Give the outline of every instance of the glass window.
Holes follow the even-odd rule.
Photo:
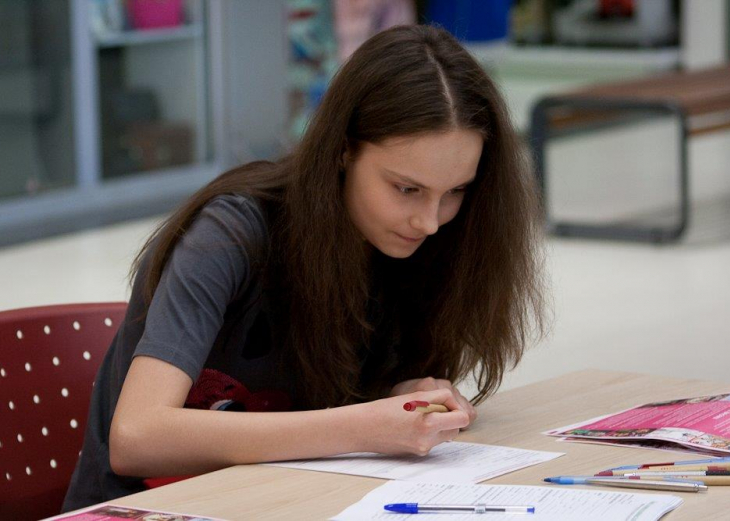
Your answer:
[[[73,101],[71,58],[69,0],[0,0],[0,201],[75,184]]]

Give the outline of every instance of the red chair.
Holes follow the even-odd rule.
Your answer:
[[[0,312],[0,519],[16,520],[35,519],[58,514],[82,446],[92,386],[97,370],[126,311],[127,303],[94,303],[37,307]]]

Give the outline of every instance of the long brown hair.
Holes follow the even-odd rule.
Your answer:
[[[282,340],[294,363],[294,371],[312,407],[333,406],[381,396],[399,380],[429,376],[460,381],[474,371],[478,385],[477,404],[498,388],[505,371],[517,364],[531,335],[544,333],[541,240],[537,195],[531,174],[499,92],[482,68],[447,31],[429,26],[400,26],[377,34],[362,45],[338,71],[295,151],[276,163],[256,162],[228,171],[199,191],[157,230],[138,256],[132,271],[138,275],[145,265],[144,299],[149,303],[173,248],[206,203],[219,194],[246,193],[278,208],[270,224],[271,245],[265,271],[272,294],[276,295]],[[427,240],[410,258],[399,260],[371,255],[345,210],[343,195],[343,151],[356,156],[360,143],[379,143],[388,138],[449,130],[455,128],[474,129],[483,136],[484,145],[475,180],[469,187],[458,216]],[[140,262],[149,249],[150,262]]]

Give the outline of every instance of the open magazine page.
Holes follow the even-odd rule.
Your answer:
[[[563,437],[556,440],[560,442],[585,443],[600,445],[607,445],[634,448],[647,448],[672,452],[683,454],[694,455],[700,454],[709,458],[714,457],[724,457],[726,454],[722,452],[689,447],[666,441],[645,439],[639,440],[596,439]]]
[[[633,446],[645,446],[651,448],[653,443],[657,441],[666,442],[689,448],[694,452],[701,452],[712,455],[723,456],[730,454],[730,394],[703,396],[646,404],[611,415],[604,416],[576,424],[548,431],[543,434],[578,440],[604,441],[617,443],[631,441]]]
[[[82,510],[50,518],[46,521],[127,521],[131,520],[140,521],[225,521],[220,519],[184,514],[146,510],[144,509],[105,504],[103,505],[98,505]]]

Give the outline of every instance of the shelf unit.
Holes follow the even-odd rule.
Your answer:
[[[0,200],[0,246],[26,240],[115,222],[132,217],[143,217],[167,211],[222,170],[223,104],[223,46],[218,29],[223,21],[221,3],[204,0],[187,3],[187,25],[164,29],[100,33],[92,29],[91,0],[69,0],[72,104],[71,112],[75,182],[72,187],[43,190],[30,196]],[[154,150],[160,167],[130,168],[111,174],[105,152],[109,137],[109,108],[120,109],[109,102],[110,89],[118,87],[123,96],[125,90],[140,92],[155,104],[154,117],[129,131],[146,130],[136,140],[146,147],[149,135],[164,137],[186,127],[189,147],[186,161],[171,161],[169,153],[160,146]],[[119,80],[115,83],[105,76],[111,58]],[[135,117],[136,105],[128,102],[126,117]]]
[[[92,80],[98,93],[98,113],[95,117],[101,137],[101,172],[104,179],[115,178],[177,166],[186,166],[204,163],[208,158],[208,126],[205,24],[205,3],[188,3],[187,19],[184,25],[166,28],[110,32],[97,30],[92,39],[95,48]]]
[[[126,46],[141,45],[153,43],[172,42],[182,40],[194,40],[201,39],[204,35],[204,27],[202,22],[192,23],[183,26],[172,28],[141,30],[131,30],[100,35],[96,37],[97,46],[100,48],[106,48]]]

